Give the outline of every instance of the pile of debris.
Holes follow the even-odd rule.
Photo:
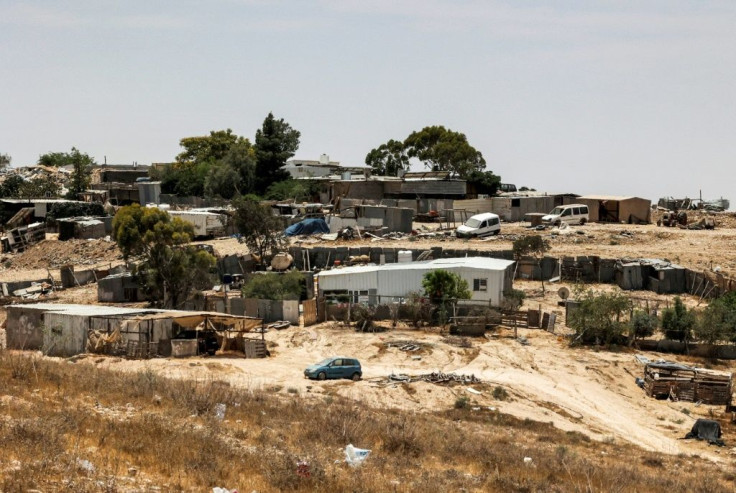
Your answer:
[[[732,374],[713,371],[671,362],[659,361],[647,363],[644,369],[644,376],[643,387],[647,394],[651,397],[676,401],[701,402],[706,404],[719,405],[728,405],[731,401]]]
[[[391,382],[407,383],[418,382],[425,382],[437,384],[453,383],[468,384],[482,383],[482,381],[473,375],[437,372],[432,372],[432,373],[414,376],[393,373],[388,376],[388,380]]]
[[[419,351],[423,348],[423,344],[418,342],[408,340],[410,341],[391,341],[386,343],[387,348],[395,347],[402,351],[413,352]]]
[[[75,240],[62,242],[51,240],[40,241],[17,256],[8,257],[4,260],[14,269],[29,269],[56,268],[66,265],[93,265],[121,260],[122,255],[115,242],[103,239],[91,240]]]

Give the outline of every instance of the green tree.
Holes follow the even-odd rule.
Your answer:
[[[209,288],[212,284],[211,270],[215,264],[215,258],[205,251],[188,244],[193,236],[193,225],[178,218],[173,218],[165,211],[155,208],[147,208],[134,204],[120,209],[113,219],[113,235],[126,260],[136,257],[140,257],[140,262],[134,266],[133,273],[152,305],[167,308],[179,308],[191,295],[194,290]]]
[[[550,242],[539,235],[529,235],[527,236],[523,236],[514,241],[512,248],[514,256],[517,260],[517,262],[526,256],[530,256],[534,258],[539,269],[543,293],[545,293],[544,277],[541,271],[541,261],[546,253],[551,249]]]
[[[438,306],[438,316],[440,323],[446,323],[449,311],[449,307],[459,299],[471,299],[471,293],[468,287],[468,283],[456,273],[440,269],[436,269],[425,274],[422,281],[422,286],[426,295],[432,303]]]
[[[256,170],[256,165],[255,148],[246,138],[235,143],[225,155],[220,162],[224,166],[233,170],[237,173],[239,178],[237,184],[236,191],[236,195],[246,195],[255,192]]]
[[[638,339],[652,336],[657,328],[659,320],[656,315],[652,315],[643,310],[635,310],[632,315],[631,319],[629,323],[630,327],[630,341],[632,342]]]
[[[287,160],[293,156],[299,147],[300,132],[294,129],[283,119],[276,119],[270,112],[263,122],[262,128],[257,130],[255,137],[256,175],[256,185],[255,189],[257,193],[263,194],[271,184],[288,179],[290,175],[283,168]]]
[[[279,273],[269,273],[253,275],[243,287],[243,296],[247,298],[267,299],[276,300],[298,300],[302,292],[302,287],[305,278],[299,271],[293,270],[283,274]]]
[[[701,341],[711,344],[723,341],[732,341],[736,340],[736,292],[730,292],[725,295],[711,301],[710,303],[697,319],[697,321],[693,328],[694,336]]]
[[[25,199],[34,198],[58,197],[61,190],[60,184],[50,175],[43,176],[43,175],[31,180],[23,181],[19,186],[16,197]]]
[[[67,187],[67,198],[74,200],[79,199],[78,194],[88,189],[91,177],[91,167],[94,163],[94,159],[85,153],[82,153],[77,149],[73,147],[71,151],[68,155],[68,163],[72,166],[72,170]]]
[[[175,194],[181,196],[218,196],[228,198],[243,190],[242,177],[234,182],[228,182],[236,177],[229,167],[234,167],[240,176],[242,162],[235,166],[237,160],[241,158],[243,153],[247,155],[251,146],[250,142],[246,139],[233,133],[231,129],[226,130],[212,131],[208,135],[183,138],[179,143],[183,150],[176,158],[176,162],[164,168],[161,173],[162,192]],[[216,176],[208,179],[213,171]],[[224,162],[213,170],[218,162]],[[243,169],[244,174],[248,173]]]
[[[19,197],[19,192],[25,181],[21,176],[16,174],[8,175],[5,180],[0,185],[0,197],[6,198]]]
[[[501,181],[501,177],[495,174],[491,171],[485,171],[473,170],[466,178],[468,185],[472,186],[477,194],[482,194],[493,195],[498,191]]]
[[[261,203],[258,197],[252,195],[248,195],[236,199],[233,203],[235,210],[235,224],[241,236],[240,241],[246,244],[251,254],[255,257],[258,262],[265,266],[273,255],[284,249],[285,243],[283,234],[284,224],[273,212],[269,206]]]
[[[517,311],[521,307],[526,296],[524,291],[511,288],[504,291],[501,303],[501,308],[510,311]],[[516,321],[514,319],[514,338],[518,338],[518,329]]]
[[[469,177],[473,171],[483,171],[486,163],[481,153],[469,144],[464,134],[447,129],[442,126],[429,126],[419,131],[413,132],[404,140],[404,148],[408,157],[418,159],[433,171],[448,171],[463,179]]]
[[[673,307],[663,310],[662,315],[661,327],[664,334],[667,339],[680,341],[681,342],[686,342],[692,339],[692,330],[696,322],[693,312],[689,311],[680,298],[675,296]]]
[[[179,145],[184,149],[176,158],[177,163],[185,164],[212,163],[225,157],[225,156],[235,144],[247,142],[245,138],[233,133],[231,129],[210,131],[209,135],[182,138]]]
[[[693,327],[693,334],[696,339],[709,344],[715,344],[721,341],[725,341],[729,340],[732,333],[732,327],[733,321],[728,319],[732,318],[728,309],[724,304],[712,302],[696,319],[696,322]]]
[[[572,313],[568,325],[576,332],[571,344],[622,344],[628,324],[621,320],[623,315],[630,310],[631,302],[628,297],[619,292],[609,293],[599,293],[589,290],[577,296],[578,306]]]
[[[222,162],[217,162],[210,166],[209,173],[205,179],[204,188],[204,195],[207,197],[219,197],[225,199],[231,199],[239,193],[239,187],[240,177],[236,170]]]
[[[70,158],[68,153],[60,152],[48,152],[48,153],[40,155],[37,164],[44,166],[53,167],[61,167],[70,164]]]
[[[12,159],[10,155],[4,153],[0,153],[0,170],[3,170],[10,166]]]
[[[387,142],[372,150],[366,155],[365,164],[369,166],[374,174],[384,176],[398,176],[400,170],[409,170],[409,158],[406,153],[403,142],[397,141],[392,139]]]
[[[264,197],[268,200],[276,200],[278,201],[293,200],[297,202],[310,201],[319,194],[321,183],[311,180],[299,180],[287,179],[287,180],[275,183],[268,187]]]

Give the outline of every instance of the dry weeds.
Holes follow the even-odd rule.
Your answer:
[[[320,397],[305,393],[277,394],[234,387],[215,380],[172,380],[146,370],[131,375],[100,369],[83,362],[53,361],[28,353],[0,352],[0,491],[151,491],[205,491],[219,485],[244,491],[527,491],[714,492],[734,490],[734,479],[714,464],[700,458],[649,453],[627,444],[594,442],[579,433],[565,433],[545,423],[517,419],[471,403],[463,408],[422,414],[368,408],[338,397]],[[363,466],[354,470],[343,462],[343,449],[348,443],[374,451]],[[309,474],[296,474],[299,461],[309,463]],[[226,407],[223,421],[216,417],[222,403]]]

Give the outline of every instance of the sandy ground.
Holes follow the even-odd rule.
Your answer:
[[[635,376],[642,376],[642,365],[634,358],[637,353],[657,360],[663,355],[635,351],[618,353],[569,348],[564,338],[540,330],[522,329],[519,334],[528,338],[530,346],[520,345],[507,330],[474,341],[471,349],[452,346],[442,335],[413,330],[363,334],[333,323],[311,328],[292,328],[265,334],[273,355],[266,359],[247,359],[225,355],[174,360],[162,359],[135,361],[93,355],[83,358],[100,366],[125,371],[149,370],[177,378],[221,379],[237,386],[310,396],[338,395],[380,408],[395,408],[417,412],[450,409],[459,396],[469,396],[476,407],[491,407],[518,417],[551,423],[564,430],[581,432],[597,440],[630,442],[647,449],[670,454],[695,453],[718,460],[726,460],[726,453],[695,442],[678,440],[687,433],[696,417],[709,415],[710,410],[722,412],[724,407],[659,401],[647,397],[635,383]],[[360,357],[364,372],[364,380],[354,383],[346,380],[318,382],[305,379],[301,373],[307,365],[333,355]],[[408,384],[390,383],[387,378],[391,373],[418,375],[434,371],[473,374],[484,382],[473,386],[481,395],[470,393],[465,385],[446,386],[422,382]],[[419,352],[407,352],[386,346],[387,341],[411,340],[422,346]],[[496,385],[507,389],[509,399],[495,400],[491,392]]]
[[[331,323],[308,328],[294,328],[266,334],[273,357],[263,360],[250,360],[231,355],[175,360],[126,361],[118,358],[87,356],[82,359],[104,367],[128,371],[148,369],[173,377],[225,379],[235,385],[309,396],[339,395],[374,406],[419,412],[449,409],[460,395],[472,398],[474,407],[488,406],[519,417],[554,423],[560,429],[579,431],[599,440],[629,441],[648,449],[672,454],[695,453],[722,461],[727,460],[727,452],[698,443],[680,441],[696,417],[723,412],[723,407],[657,401],[646,397],[633,380],[643,372],[632,352],[612,352],[568,348],[565,338],[537,330],[520,330],[531,344],[522,347],[508,330],[473,342],[472,348],[460,348],[447,343],[441,335],[417,331],[393,331],[375,334],[359,334]],[[643,257],[666,258],[688,267],[707,269],[717,266],[736,274],[736,229],[720,228],[709,232],[647,226],[590,224],[558,234],[540,232],[552,242],[551,255],[598,255],[604,257]],[[59,263],[82,258],[79,269],[98,262],[119,262],[119,252],[107,242],[70,244],[48,240],[38,248],[25,254],[5,256],[0,266],[0,281],[45,277],[47,269],[56,269]],[[502,235],[486,240],[449,240],[441,237],[395,240],[302,243],[306,246],[339,244],[347,246],[377,245],[418,248],[434,246],[488,250],[510,249],[513,239],[530,232],[523,223],[503,225]],[[359,357],[365,368],[362,382],[339,381],[317,382],[303,379],[302,372],[306,366],[332,354]],[[421,382],[408,385],[389,383],[386,377],[393,372],[421,374],[437,371],[473,374],[487,383],[472,386],[482,394],[471,394],[464,385],[446,386]],[[556,311],[561,327],[564,311],[557,304],[557,289],[564,284],[548,285],[547,295],[542,296],[540,282],[517,281],[514,286],[527,291],[526,307]],[[59,292],[58,302],[95,303],[96,284]],[[246,247],[233,239],[209,240],[218,254],[246,253]],[[391,340],[414,340],[422,344],[421,352],[409,353],[385,346]],[[666,306],[673,298],[646,292],[631,293],[641,305],[648,302]],[[494,386],[503,386],[511,398],[496,401],[491,394]],[[684,297],[690,306],[698,305],[699,298]],[[733,371],[736,363],[731,362],[719,368]],[[641,353],[654,360],[666,355]],[[594,287],[605,290],[618,289],[608,285]],[[4,317],[4,310],[0,310],[0,323]]]

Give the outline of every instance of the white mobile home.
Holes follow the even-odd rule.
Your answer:
[[[466,257],[441,259],[429,261],[380,265],[354,266],[325,271],[318,273],[318,284],[320,293],[347,293],[358,299],[365,296],[369,301],[378,297],[407,297],[411,292],[422,292],[422,279],[427,272],[438,270],[445,270],[457,273],[466,280],[474,301],[485,301],[496,307],[502,302],[504,291],[512,287],[514,261],[482,257]]]

